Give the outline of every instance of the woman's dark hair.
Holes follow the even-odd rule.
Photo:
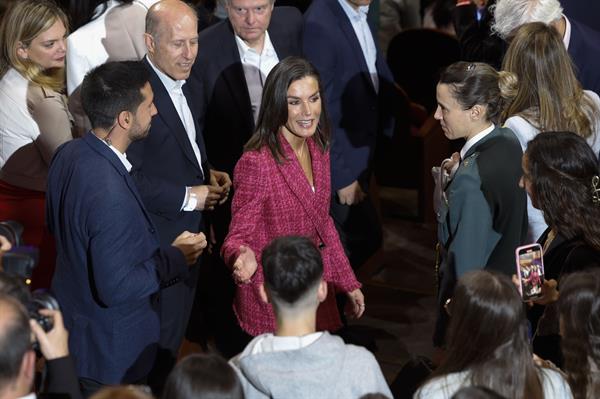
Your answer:
[[[543,213],[546,223],[567,239],[579,238],[595,250],[600,251],[600,226],[597,222],[600,218],[600,203],[594,202],[593,179],[599,175],[599,167],[597,155],[582,137],[570,132],[545,132],[539,134],[529,142],[525,154],[525,163],[526,169],[524,177],[531,184],[532,198],[535,204]],[[600,181],[596,186],[600,188]]]
[[[216,354],[195,354],[187,357],[177,364],[167,379],[162,395],[162,399],[191,399],[200,398],[223,399],[243,399],[244,396],[241,384],[234,370],[223,358]]]
[[[75,31],[80,27],[96,19],[106,11],[108,7],[108,0],[60,0],[57,1],[69,16],[71,31]],[[119,0],[119,3],[124,4],[130,4],[135,0]],[[100,6],[99,12],[95,14],[95,10]]]
[[[453,395],[451,399],[507,399],[503,396],[498,394],[489,388],[477,386],[467,386],[469,387],[464,387],[459,390]]]
[[[558,306],[561,323],[561,347],[564,360],[563,368],[566,373],[574,398],[579,399],[596,398],[600,397],[600,377],[597,372],[592,373],[590,361],[597,368],[600,364],[600,269],[596,268],[568,275],[561,280],[560,295],[558,302]]]
[[[267,77],[263,91],[261,106],[258,117],[256,131],[245,146],[245,151],[258,150],[264,146],[268,146],[273,156],[278,163],[285,157],[278,138],[280,128],[288,122],[288,108],[287,91],[292,83],[306,77],[312,77],[317,80],[321,98],[321,113],[314,139],[318,146],[324,151],[328,148],[330,136],[329,124],[324,100],[322,94],[322,85],[317,71],[310,62],[300,57],[287,57],[276,65]]]
[[[483,105],[487,107],[487,120],[497,124],[505,102],[503,87],[514,79],[513,75],[502,72],[499,72],[489,65],[484,63],[460,61],[452,64],[443,71],[440,77],[439,83],[448,84],[454,97],[465,111],[476,105]]]
[[[528,338],[528,330],[522,300],[514,284],[505,276],[481,270],[465,274],[458,282],[450,306],[451,315],[447,336],[447,356],[441,365],[433,372],[432,377],[441,376],[452,373],[465,371],[469,373],[469,385],[486,387],[508,398],[543,398],[542,386],[533,360]]]

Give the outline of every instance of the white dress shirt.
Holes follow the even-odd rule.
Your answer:
[[[254,120],[256,123],[260,107],[264,83],[268,75],[273,68],[279,61],[278,57],[269,36],[266,30],[265,35],[262,53],[260,54],[254,49],[248,46],[239,36],[235,35],[235,38],[244,72],[250,98]]]
[[[478,133],[472,137],[468,140],[466,142],[461,149],[460,154],[460,159],[463,160],[466,154],[474,145],[485,137],[489,134],[495,129],[495,124],[490,124],[492,125]]]
[[[130,171],[131,173],[132,165],[128,160],[125,153],[122,153],[105,139],[101,138],[94,134],[95,137],[109,147],[117,156],[129,174]]]
[[[562,17],[564,18],[565,22],[565,32],[563,38],[563,42],[565,46],[566,49],[568,50],[570,42],[571,34],[571,25],[568,18],[563,14]]]
[[[202,161],[200,151],[196,141],[196,131],[193,117],[185,96],[183,93],[182,88],[186,81],[184,80],[174,80],[156,67],[152,62],[149,57],[146,57],[150,65],[156,73],[167,91],[171,99],[181,121],[185,129],[199,167],[204,177],[204,172],[202,168]],[[194,211],[196,206],[196,199],[190,196],[190,187],[186,187],[186,192],[181,209],[185,211]]]
[[[69,97],[75,89],[81,84],[86,73],[93,68],[106,62],[108,58],[108,54],[101,43],[101,39],[106,37],[105,17],[110,10],[120,4],[115,0],[110,0],[97,6],[94,12],[95,19],[77,29],[67,37],[67,52],[66,56],[67,88]],[[106,10],[101,14],[103,10],[103,4],[106,4]]]
[[[95,19],[77,29],[68,36],[67,41],[66,67],[67,73],[67,89],[69,97],[82,82],[86,73],[95,67],[104,63],[108,60],[109,55],[102,41],[106,39],[107,35],[105,23],[105,18],[110,10],[122,4],[115,0],[109,0],[104,3],[98,5],[94,12]],[[135,0],[131,6],[141,7],[146,10],[159,0]],[[106,3],[106,9],[103,8]]]
[[[347,0],[338,0],[338,1],[349,19],[359,42],[376,92],[378,92],[379,86],[379,81],[376,66],[376,59],[377,51],[373,36],[367,21],[367,17],[369,6],[361,6],[356,9],[353,8]]]

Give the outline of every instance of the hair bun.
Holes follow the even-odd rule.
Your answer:
[[[515,73],[504,71],[500,71],[499,76],[498,83],[501,97],[504,99],[511,99],[515,97],[517,93],[518,89],[518,79]]]

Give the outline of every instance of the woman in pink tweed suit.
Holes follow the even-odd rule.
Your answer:
[[[334,331],[342,327],[334,295],[339,292],[346,292],[349,298],[349,314],[359,318],[364,311],[364,299],[358,282],[348,261],[329,213],[330,186],[329,133],[326,113],[322,106],[319,77],[313,66],[301,57],[287,57],[270,72],[265,84],[256,132],[246,145],[245,151],[234,170],[234,195],[232,205],[232,219],[228,235],[222,248],[225,263],[232,268],[237,285],[234,309],[241,327],[252,336],[276,330],[272,307],[261,299],[262,269],[260,260],[263,248],[275,238],[288,235],[300,235],[309,237],[321,251],[324,267],[324,278],[328,283],[328,295],[317,311],[316,329]]]

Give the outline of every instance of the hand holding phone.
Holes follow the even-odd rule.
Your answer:
[[[544,282],[544,278],[543,255],[541,245],[537,243],[518,247],[516,250],[516,258],[517,274],[519,281],[519,290],[524,301],[528,301],[538,298],[542,295],[542,289]]]

